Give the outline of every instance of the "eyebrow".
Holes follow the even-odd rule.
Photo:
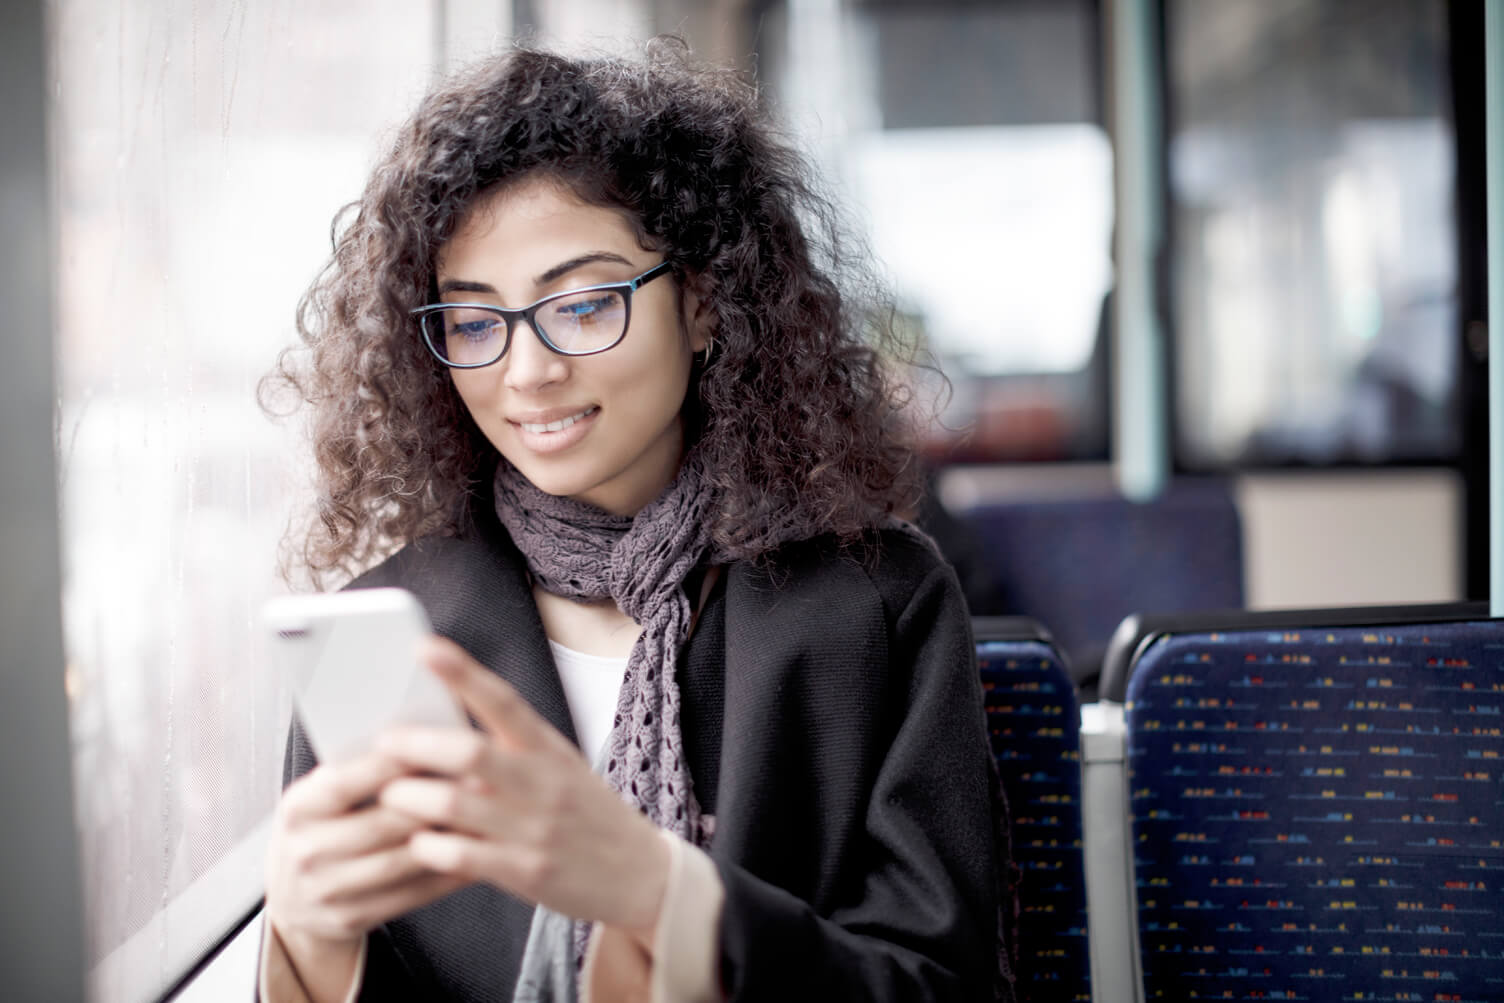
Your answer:
[[[621,255],[607,251],[593,251],[575,257],[551,267],[533,279],[535,286],[545,286],[557,280],[572,271],[591,263],[602,262],[620,263],[631,267],[632,263]],[[455,279],[450,279],[440,283],[438,290],[440,295],[452,292],[471,292],[495,294],[498,290],[486,283]]]

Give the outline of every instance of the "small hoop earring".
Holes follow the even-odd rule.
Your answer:
[[[708,365],[715,344],[714,335],[708,335],[702,365]]]

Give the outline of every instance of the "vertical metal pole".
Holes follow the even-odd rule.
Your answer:
[[[1486,144],[1488,280],[1488,375],[1490,502],[1490,602],[1492,616],[1504,616],[1504,0],[1486,0],[1485,15]]]
[[[1158,102],[1158,0],[1116,0],[1111,6],[1112,93],[1117,164],[1117,279],[1114,297],[1116,380],[1113,446],[1115,472],[1120,491],[1132,500],[1150,500],[1163,490],[1169,477],[1169,460],[1164,336],[1156,308],[1156,262],[1165,231],[1159,198],[1162,154],[1162,118]]]
[[[41,0],[18,0],[0,7],[0,178],[0,341],[7,355],[0,369],[0,645],[0,911],[0,979],[6,999],[83,1001],[86,969],[62,639],[58,508],[53,440],[54,425],[52,279],[55,245],[48,166],[45,3]]]

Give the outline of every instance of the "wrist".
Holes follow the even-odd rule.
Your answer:
[[[300,969],[304,962],[312,961],[322,965],[354,958],[359,952],[365,938],[363,934],[353,938],[328,938],[293,927],[289,927],[268,916],[273,932],[290,958]]]
[[[646,864],[641,871],[641,884],[638,900],[640,904],[634,920],[625,925],[625,930],[639,946],[651,954],[666,895],[672,862],[672,841],[675,837],[670,833],[655,827],[652,831],[652,838],[646,845]]]
[[[365,938],[332,940],[283,929],[268,915],[263,934],[261,957],[257,979],[260,998],[271,1003],[294,1001],[301,1003],[351,1003],[360,984],[366,949]]]

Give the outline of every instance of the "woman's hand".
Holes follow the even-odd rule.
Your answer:
[[[411,854],[407,840],[419,826],[408,816],[380,805],[375,800],[382,786],[402,774],[403,767],[389,757],[371,753],[345,763],[320,765],[286,789],[276,809],[266,868],[266,914],[304,983],[349,984],[365,932],[389,919],[450,893],[467,883],[451,875],[433,873]]]
[[[406,727],[385,732],[378,741],[378,750],[402,764],[406,772],[430,774],[393,779],[381,789],[380,804],[426,824],[407,841],[413,858],[432,870],[469,881],[482,880],[562,914],[622,927],[649,948],[667,883],[670,851],[657,828],[591,770],[577,748],[533,711],[516,691],[449,641],[436,637],[423,648],[422,659],[453,691],[486,731]]]

